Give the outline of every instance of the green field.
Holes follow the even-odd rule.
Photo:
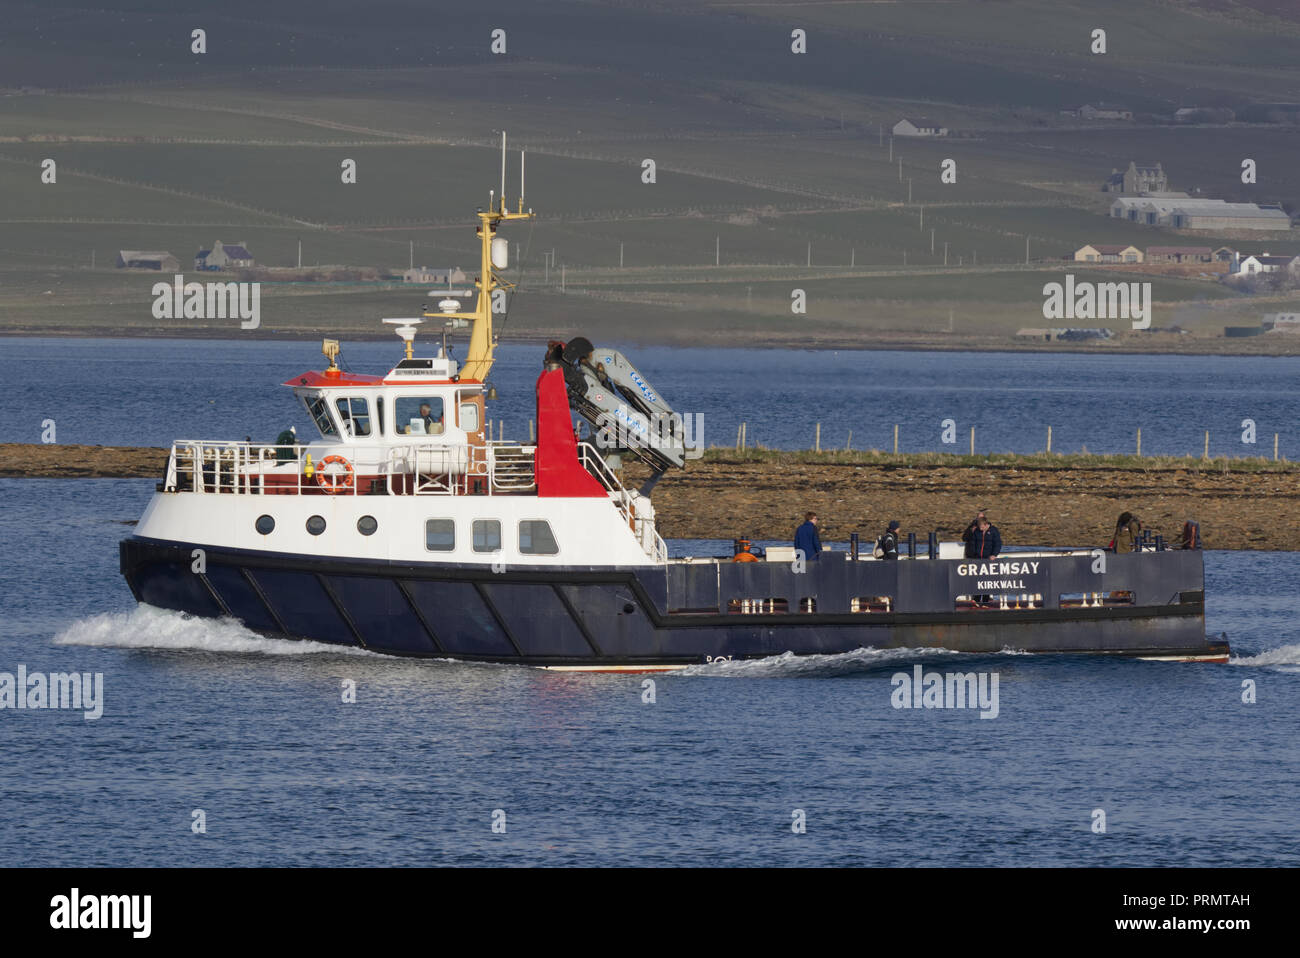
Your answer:
[[[23,39],[0,64],[0,330],[160,330],[147,312],[153,275],[112,270],[118,249],[168,249],[188,272],[196,249],[243,241],[265,268],[303,267],[346,267],[348,281],[284,286],[282,274],[262,272],[265,326],[277,334],[372,333],[378,316],[406,312],[428,292],[374,281],[409,264],[475,268],[473,212],[499,184],[498,131],[510,131],[509,195],[518,192],[517,148],[528,149],[528,200],[539,218],[511,228],[512,278],[523,286],[507,330],[536,337],[579,329],[639,340],[787,343],[797,341],[1012,345],[1017,328],[1041,325],[1042,283],[1068,269],[1062,258],[1086,243],[1231,246],[1250,252],[1300,253],[1300,234],[1212,235],[1146,228],[1109,218],[1101,184],[1112,168],[1161,160],[1174,188],[1300,208],[1300,125],[1281,123],[1183,127],[1157,121],[1182,105],[1249,107],[1300,99],[1300,17],[1270,18],[1242,6],[1121,0],[1031,0],[699,6],[670,3],[503,3],[447,21],[415,0],[380,0],[363,13],[327,3],[307,17],[269,9],[212,29],[211,53],[199,60],[186,49],[180,12],[85,10],[55,35],[36,7],[15,13],[10,28]],[[1249,297],[1206,278],[1075,272],[1077,277],[1152,281],[1159,324],[1192,329],[1198,348],[1299,350],[1286,336],[1225,343],[1221,330],[1297,304],[1297,291]],[[1140,115],[1132,122],[1089,124],[1061,113],[1099,99],[1126,103]],[[902,116],[932,115],[954,130],[947,139],[893,139],[887,130]],[[498,22],[509,22],[511,54],[491,56],[485,37]],[[808,54],[790,53],[792,27],[808,30]],[[1090,31],[1108,30],[1108,53],[1088,53]],[[790,314],[790,289],[808,292],[808,314]],[[58,183],[40,184],[40,161],[57,160]],[[1241,160],[1258,162],[1258,183],[1240,183]],[[340,182],[343,159],[357,161],[357,183]],[[640,181],[644,158],[657,162],[657,183]],[[956,160],[956,183],[940,182],[944,160]],[[194,325],[162,331],[220,332]]]

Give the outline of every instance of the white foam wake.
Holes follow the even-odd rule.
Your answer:
[[[1256,667],[1281,667],[1283,671],[1291,671],[1300,670],[1300,644],[1291,644],[1264,651],[1254,655],[1240,656],[1234,656],[1229,659],[1229,664]]]
[[[271,655],[333,654],[373,655],[362,649],[312,641],[269,638],[253,632],[232,619],[209,619],[143,605],[128,613],[105,613],[78,620],[54,637],[53,644],[122,648],[188,650],[228,653],[251,653]]]
[[[748,677],[764,678],[773,677],[827,677],[873,671],[932,656],[964,657],[968,654],[940,648],[903,648],[885,649],[863,648],[844,653],[798,655],[788,652],[757,659],[715,661],[707,664],[689,666],[674,672],[676,676]]]

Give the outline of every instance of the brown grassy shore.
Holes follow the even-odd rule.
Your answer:
[[[824,541],[845,542],[853,530],[873,539],[894,518],[923,542],[930,529],[954,539],[977,509],[985,508],[1009,545],[1106,545],[1119,512],[1128,510],[1140,517],[1149,528],[1172,539],[1187,517],[1199,520],[1207,547],[1225,549],[1300,550],[1300,464],[1253,459],[1213,460],[1080,455],[966,456],[943,454],[814,453],[710,450],[704,458],[665,476],[653,492],[660,531],[666,537],[730,538],[744,534],[763,539],[789,539],[807,509],[818,512]],[[646,474],[640,464],[627,466],[625,480],[636,485]]]
[[[1207,547],[1222,549],[1300,550],[1300,464],[1256,459],[1200,459],[1086,455],[982,456],[824,452],[735,451],[714,449],[663,478],[653,493],[661,534],[671,538],[789,538],[807,509],[819,513],[825,541],[845,542],[852,530],[873,538],[894,517],[922,540],[931,529],[953,539],[977,508],[986,508],[1009,545],[1096,545],[1108,542],[1118,512],[1131,510],[1153,530],[1172,538],[1187,517],[1200,520]],[[75,445],[0,444],[0,478],[160,478],[165,467],[166,449]],[[634,488],[646,478],[645,467],[632,462],[624,468],[624,482]]]

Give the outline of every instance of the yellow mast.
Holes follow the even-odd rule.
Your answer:
[[[488,210],[479,210],[480,269],[475,285],[478,291],[475,310],[471,312],[424,312],[426,318],[458,319],[470,321],[471,327],[470,339],[467,356],[459,372],[463,380],[485,381],[494,362],[495,339],[492,324],[492,293],[499,288],[512,289],[516,286],[501,279],[493,263],[492,244],[497,227],[501,222],[533,218],[533,211],[524,209],[522,154],[521,159],[521,185],[518,212],[509,212],[504,194],[505,137],[503,132],[502,181],[502,196],[491,204]]]

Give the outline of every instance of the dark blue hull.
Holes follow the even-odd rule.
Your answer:
[[[863,648],[931,647],[983,653],[1011,650],[1226,659],[1227,645],[1205,638],[1201,554],[1169,552],[1110,557],[1105,589],[1130,589],[1144,604],[1091,608],[1060,607],[1056,597],[1099,588],[1089,556],[1053,559],[1028,587],[1046,597],[1042,609],[955,611],[953,597],[963,586],[956,561],[851,562],[837,552],[797,573],[784,563],[673,563],[666,568],[512,568],[498,574],[485,567],[377,562],[206,548],[206,570],[192,571],[192,545],[130,537],[121,543],[121,570],[139,602],[211,618],[229,616],[263,634],[360,647],[389,654],[568,667],[650,668],[782,654],[835,654]],[[733,614],[737,600],[759,602],[779,596],[791,611]],[[852,612],[854,596],[891,596],[891,611]]]

